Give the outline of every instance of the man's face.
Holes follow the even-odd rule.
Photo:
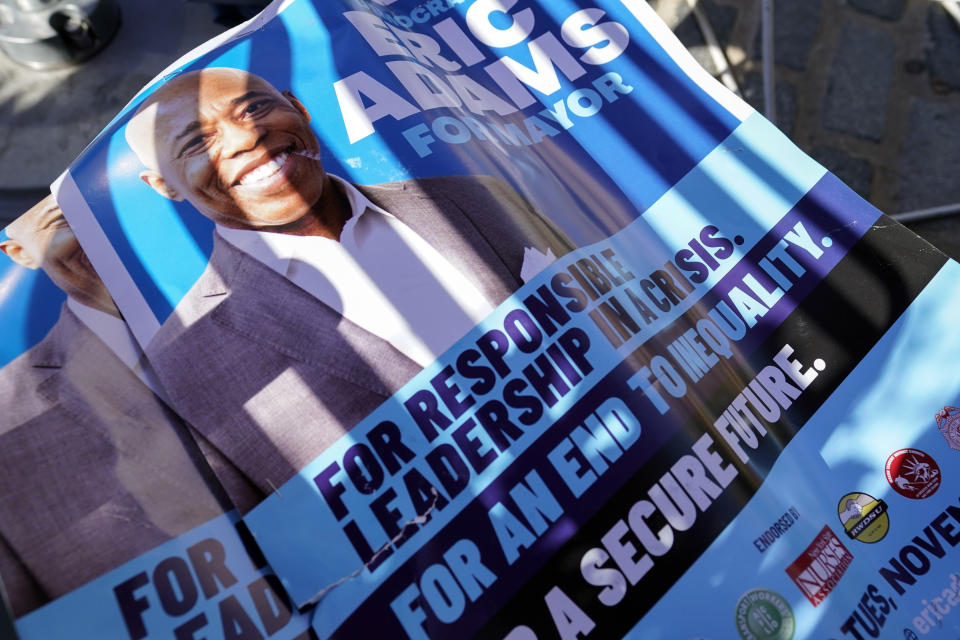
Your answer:
[[[16,262],[31,269],[40,268],[69,296],[88,306],[110,313],[116,313],[116,308],[106,289],[63,216],[52,195],[47,197],[9,225],[6,229],[9,240],[0,244],[0,249]]]
[[[158,173],[176,199],[186,199],[208,218],[230,227],[268,229],[294,223],[310,211],[322,195],[325,176],[320,162],[317,140],[308,125],[309,117],[302,105],[291,95],[282,94],[257,76],[234,70],[207,70],[170,82],[160,99],[146,110],[155,109],[153,142]]]

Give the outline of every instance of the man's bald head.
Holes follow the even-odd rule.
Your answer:
[[[111,297],[75,237],[54,197],[49,195],[7,226],[5,231],[8,238],[0,242],[0,250],[15,262],[29,269],[42,269],[59,288],[69,296],[90,307],[119,316]]]
[[[47,247],[50,232],[54,231],[59,227],[66,227],[67,224],[57,203],[51,194],[43,199],[13,221],[4,230],[8,238],[0,242],[0,250],[17,263],[29,269],[41,268]]]
[[[320,147],[309,125],[310,116],[305,107],[288,91],[281,92],[260,76],[238,69],[212,68],[189,72],[171,79],[146,99],[126,126],[126,140],[146,168],[139,176],[158,193],[173,200],[187,200],[208,218],[234,228],[276,229],[293,224],[319,203],[328,180],[318,160]]]

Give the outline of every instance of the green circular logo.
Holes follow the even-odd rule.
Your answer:
[[[784,598],[777,593],[764,589],[754,589],[742,595],[737,604],[735,618],[738,631],[742,640],[791,640],[794,634],[795,626],[795,620],[792,610]]]

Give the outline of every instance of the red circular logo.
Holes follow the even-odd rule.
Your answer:
[[[908,448],[899,450],[890,455],[885,464],[886,479],[894,490],[901,495],[913,499],[922,499],[932,496],[938,489],[941,483],[941,475],[939,467],[933,458],[925,452],[915,449]]]

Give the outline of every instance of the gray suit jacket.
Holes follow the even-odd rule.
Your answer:
[[[244,512],[295,474],[419,372],[420,366],[382,339],[362,329],[263,264],[216,236],[209,266],[146,349],[175,409],[203,435],[205,449],[234,503]],[[449,177],[358,187],[371,201],[401,219],[472,280],[490,301],[502,302],[522,284],[519,276],[525,247],[551,248],[557,257],[571,250],[567,238],[504,182],[488,177]]]
[[[66,593],[166,541],[224,513],[201,470],[204,463],[180,420],[65,306],[58,321],[42,341],[0,370],[0,493],[0,574],[16,616]]]

